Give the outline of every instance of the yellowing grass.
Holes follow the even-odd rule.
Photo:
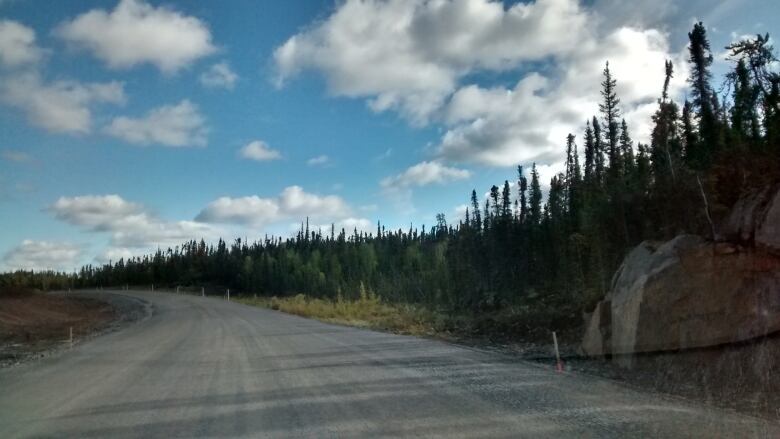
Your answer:
[[[241,303],[278,310],[288,313],[334,323],[385,330],[412,335],[433,335],[441,331],[444,321],[442,317],[432,312],[410,305],[400,305],[384,303],[373,293],[362,290],[359,298],[355,300],[346,300],[339,296],[336,300],[312,298],[301,294],[292,297],[252,298],[244,298],[238,299]]]

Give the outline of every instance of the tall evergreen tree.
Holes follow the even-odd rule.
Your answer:
[[[596,117],[593,117],[592,121],[594,144],[595,159],[594,160],[594,181],[601,183],[604,181],[605,166],[604,147],[603,147],[601,127]]]
[[[585,160],[584,177],[586,182],[590,183],[593,179],[594,173],[595,175],[596,157],[597,153],[594,138],[594,133],[591,127],[590,120],[586,121],[586,127],[584,135],[585,146]]]
[[[520,224],[525,224],[528,216],[528,211],[527,194],[528,186],[527,179],[524,174],[522,166],[518,166],[518,179],[519,201],[519,218]]]
[[[490,199],[492,202],[493,213],[492,216],[494,220],[500,218],[502,210],[499,201],[499,190],[498,186],[494,185],[490,189]]]
[[[620,145],[621,156],[623,160],[622,166],[623,166],[623,175],[629,175],[633,172],[634,162],[633,142],[630,136],[628,127],[625,118],[621,122],[621,128],[619,141]]]
[[[472,210],[474,219],[473,220],[473,227],[479,232],[482,228],[482,219],[480,213],[480,209],[479,202],[477,196],[476,190],[472,190],[471,199]]]
[[[738,139],[754,146],[760,137],[760,125],[757,110],[759,94],[759,88],[752,83],[749,71],[744,60],[740,59],[737,63],[734,72],[728,75],[730,80],[733,84],[733,101],[731,111],[731,126]]]
[[[623,166],[620,159],[619,138],[619,124],[618,120],[620,116],[619,103],[621,102],[617,96],[616,89],[617,81],[612,75],[609,68],[609,62],[607,62],[603,73],[604,79],[601,84],[602,88],[601,93],[602,101],[599,105],[599,109],[602,114],[606,132],[606,144],[610,167],[613,179]]]
[[[713,59],[704,24],[700,22],[695,24],[693,29],[689,34],[689,61],[691,65],[691,73],[688,80],[691,86],[692,107],[698,113],[700,141],[687,151],[692,165],[697,168],[702,168],[711,160],[714,153],[720,149],[722,139],[716,111],[712,104],[718,100],[711,86],[711,74],[710,69]]]
[[[511,216],[511,193],[510,186],[508,180],[505,180],[502,191],[501,198],[501,214],[502,220],[506,223],[510,222]]]
[[[694,162],[694,158],[696,153],[696,146],[699,141],[697,132],[694,126],[691,101],[685,100],[683,107],[681,120],[682,128],[682,136],[685,161],[689,165]]]
[[[530,196],[530,213],[529,220],[532,225],[537,225],[541,223],[542,215],[542,193],[540,185],[539,176],[535,162],[532,167],[531,175]]]

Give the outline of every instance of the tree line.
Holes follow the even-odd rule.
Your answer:
[[[581,312],[589,310],[608,291],[611,278],[627,251],[643,240],[664,240],[680,233],[694,233],[717,239],[717,219],[746,191],[778,180],[780,173],[780,75],[771,68],[777,60],[767,34],[727,45],[733,67],[717,91],[712,81],[713,56],[703,23],[696,23],[689,35],[689,100],[677,103],[668,92],[675,68],[670,60],[663,65],[665,76],[652,120],[650,143],[635,143],[623,118],[617,84],[608,62],[603,71],[599,114],[586,121],[580,143],[572,133],[562,142],[566,155],[565,170],[552,178],[545,202],[536,165],[517,168],[516,179],[492,186],[484,203],[473,190],[465,217],[450,225],[442,213],[430,229],[387,230],[379,222],[375,232],[309,230],[308,220],[294,238],[267,237],[253,243],[238,239],[229,244],[221,239],[215,245],[193,240],[175,248],[99,266],[86,265],[77,273],[11,273],[0,276],[0,282],[37,282],[48,277],[48,284],[81,287],[121,285],[213,285],[248,293],[271,295],[305,294],[330,298],[354,298],[364,286],[386,301],[408,302],[467,312],[484,312],[513,306],[544,310],[560,324],[579,322]]]

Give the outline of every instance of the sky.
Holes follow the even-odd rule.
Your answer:
[[[686,34],[699,19],[706,24],[715,57],[716,78],[729,67],[723,46],[746,35],[779,32],[780,3],[774,0],[710,0],[637,2],[629,0],[537,0],[528,2],[479,0],[308,0],[292,1],[228,0],[216,2],[138,0],[80,1],[0,0],[0,270],[31,269],[73,270],[86,263],[99,264],[174,246],[190,239],[262,239],[266,234],[290,236],[308,216],[312,228],[375,231],[377,220],[392,229],[430,225],[439,211],[457,223],[473,188],[482,196],[491,185],[516,180],[516,166],[537,163],[543,184],[560,171],[567,133],[580,136],[586,120],[596,113],[602,70],[606,60],[617,79],[621,108],[635,140],[648,141],[648,124],[663,82],[664,59],[675,63],[671,92],[678,100],[686,97]]]

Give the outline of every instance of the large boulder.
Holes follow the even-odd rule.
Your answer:
[[[755,242],[756,246],[763,248],[770,252],[780,255],[780,189],[774,191],[774,195],[769,202],[767,206],[762,212],[761,219],[756,228],[755,237]]]
[[[774,185],[747,195],[740,198],[719,226],[719,238],[723,241],[755,246],[774,253],[780,256],[780,186]]]
[[[611,355],[621,364],[631,366],[633,354],[707,347],[744,341],[780,331],[780,191],[776,187],[740,200],[721,226],[721,237],[732,241],[709,242],[695,235],[681,235],[665,243],[644,242],[630,252],[613,278],[610,291],[589,317],[581,348],[584,353],[592,356]]]

